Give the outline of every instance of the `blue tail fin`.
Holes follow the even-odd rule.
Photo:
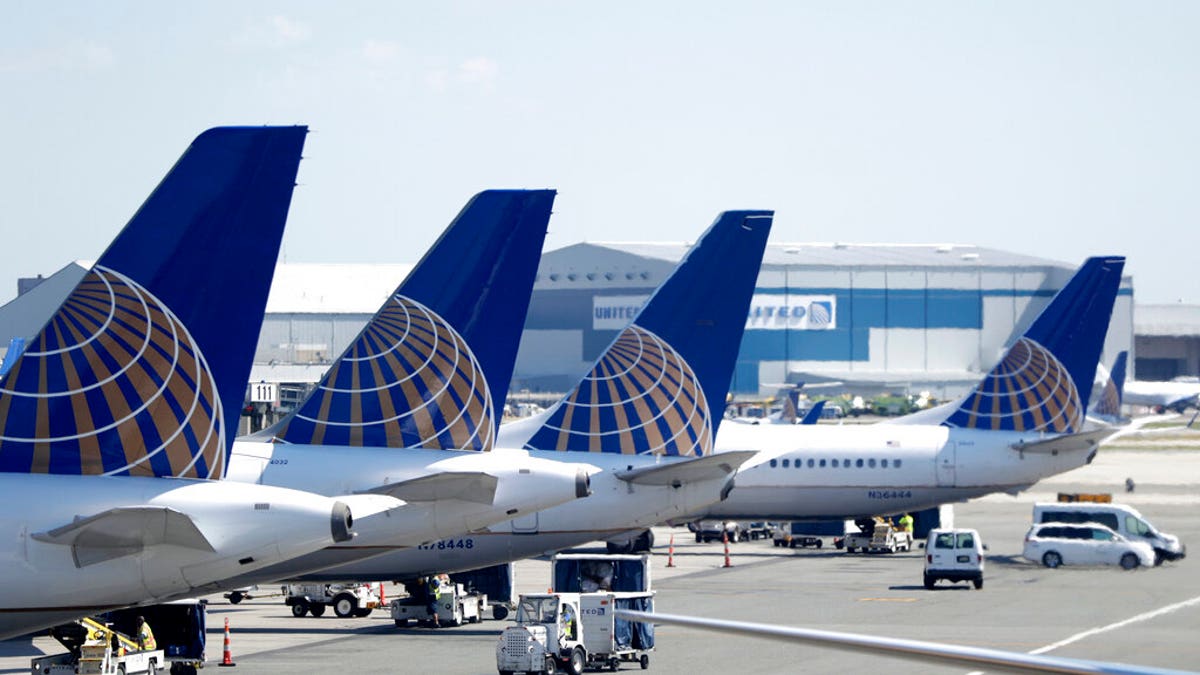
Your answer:
[[[621,333],[574,390],[548,413],[545,424],[534,432],[525,446],[532,449],[694,456],[710,454],[733,371],[772,219],[772,211],[734,211],[723,213],[640,311],[630,326]]]
[[[493,444],[514,364],[555,194],[554,190],[491,190],[476,195],[337,361],[297,411],[266,433],[286,443],[489,450]]]
[[[823,400],[816,401],[812,407],[800,422],[801,425],[812,425],[817,423],[820,419],[828,400],[821,399]]]
[[[1116,419],[1120,417],[1120,410],[1122,403],[1128,351],[1121,351],[1118,355],[1102,389],[1101,394],[1093,409],[1094,414],[1105,419]]]
[[[22,473],[99,474],[220,478],[234,435],[228,429],[241,408],[306,133],[305,127],[273,128],[216,128],[200,134],[28,347],[0,385],[0,471]]]
[[[982,382],[942,424],[955,427],[1013,431],[1078,432],[1081,428],[1124,265],[1124,257],[1089,258]]]

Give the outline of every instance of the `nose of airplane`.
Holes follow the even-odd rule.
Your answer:
[[[353,523],[353,516],[350,507],[340,500],[334,502],[331,512],[331,534],[334,542],[339,543],[345,542],[351,540],[354,536],[352,531]]]

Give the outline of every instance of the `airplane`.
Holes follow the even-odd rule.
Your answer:
[[[717,457],[710,453],[721,417],[713,402],[724,402],[773,215],[771,211],[731,211],[722,213],[626,329],[618,335],[572,392],[539,415],[502,425],[494,453],[562,463],[590,473],[592,496],[476,530],[302,576],[309,580],[337,581],[414,578],[428,574],[467,570],[515,560],[637,530],[705,507],[727,495],[734,470],[755,453],[730,453]]]
[[[1091,462],[1101,440],[1116,431],[1110,426],[1084,427],[1084,416],[1124,263],[1123,257],[1090,258],[970,394],[956,401],[880,424],[832,426],[726,425],[717,440],[717,450],[757,448],[771,459],[740,470],[730,497],[701,513],[698,517],[730,519],[830,520],[913,511],[996,492],[1016,493],[1047,477]]]
[[[1123,402],[1129,405],[1150,407],[1159,413],[1169,409],[1181,413],[1190,407],[1200,407],[1200,381],[1193,377],[1183,377],[1170,381],[1139,381],[1133,380],[1125,382]]]
[[[268,429],[234,442],[227,480],[284,487],[331,495],[366,493],[389,495],[405,502],[400,507],[355,520],[356,538],[221,583],[225,589],[288,579],[315,568],[341,565],[401,547],[413,547],[588,496],[590,469],[493,447],[555,194],[553,190],[487,190],[473,197],[296,410]]]
[[[808,425],[815,424],[822,416],[827,400],[818,400],[807,410],[803,416],[799,416],[799,395],[804,383],[796,384],[779,385],[779,392],[776,398],[783,400],[781,407],[763,417],[736,416],[726,420],[733,423],[757,425],[763,423],[793,425],[797,424]]]
[[[1110,424],[1116,424],[1124,422],[1121,416],[1121,409],[1123,402],[1128,351],[1120,351],[1117,356],[1111,370],[1105,369],[1102,365],[1098,366],[1097,380],[1099,384],[1099,393],[1089,411],[1089,416],[1102,422]]]
[[[617,618],[644,623],[674,625],[728,634],[735,634],[835,649],[860,654],[867,653],[935,665],[961,666],[990,672],[1043,673],[1067,675],[1194,675],[1193,672],[1147,666],[1055,656],[887,637],[710,618],[617,609],[614,613]]]
[[[0,491],[9,506],[0,513],[0,640],[90,614],[195,591],[211,582],[352,538],[352,514],[390,508],[397,500],[377,495],[332,498],[268,486],[235,484],[217,480],[224,470],[240,408],[307,129],[300,127],[211,128],[196,139],[0,380]]]

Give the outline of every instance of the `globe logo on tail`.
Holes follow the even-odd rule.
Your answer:
[[[948,426],[965,428],[1016,431],[1071,433],[1079,430],[1083,419],[1079,393],[1067,370],[1053,354],[1035,341],[1023,337],[1011,348],[1004,358],[944,423]]]
[[[115,271],[99,266],[91,269],[0,384],[0,469],[13,472],[36,473],[220,478],[224,470],[225,452],[224,419],[216,387],[204,358],[182,321],[144,287]]]
[[[711,415],[702,388],[690,366],[671,346],[649,331],[635,325],[627,328],[566,400],[552,411],[547,421],[527,443],[527,448],[631,454],[659,454],[671,456],[703,456],[711,453],[713,440]]]
[[[424,447],[438,449],[490,450],[494,442],[495,420],[492,398],[480,365],[463,338],[439,314],[411,299],[399,295],[392,297],[325,376],[311,396],[275,435],[277,440],[294,443],[381,447]]]

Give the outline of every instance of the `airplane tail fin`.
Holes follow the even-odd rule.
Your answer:
[[[493,444],[512,373],[555,194],[554,190],[491,190],[476,194],[294,413],[263,433],[283,442],[356,446],[489,450]]]
[[[816,402],[800,422],[801,425],[811,425],[815,424],[819,421],[828,402],[827,400],[823,399]]]
[[[303,127],[230,127],[207,130],[196,139],[21,355],[0,385],[0,471],[24,473],[93,474],[219,478],[223,474],[246,387],[307,129]]]
[[[651,297],[634,320],[617,337],[573,391],[546,413],[545,421],[526,442],[527,449],[695,456],[710,454],[733,371],[772,219],[772,211],[730,211],[722,214]]]
[[[1118,355],[1101,391],[1100,396],[1093,408],[1094,413],[1100,417],[1114,419],[1120,417],[1120,410],[1122,403],[1128,351],[1121,351]]]
[[[1124,263],[1124,257],[1096,257],[1088,259],[979,385],[942,424],[954,427],[1014,431],[1077,432],[1081,429],[1096,369],[1119,287]]]

